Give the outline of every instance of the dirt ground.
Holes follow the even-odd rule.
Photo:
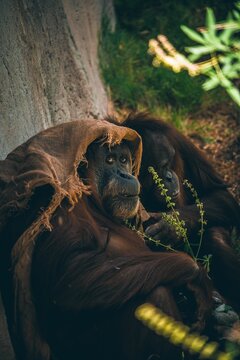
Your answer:
[[[198,115],[197,118],[187,120],[188,124],[187,129],[185,132],[197,146],[204,150],[214,166],[223,177],[226,183],[229,184],[229,189],[240,204],[240,113],[238,114],[230,109],[222,108],[213,109],[203,114]]]
[[[240,111],[237,112],[235,108],[231,105],[222,104],[224,105],[202,111],[200,113],[186,119],[181,127],[181,132],[190,137],[194,144],[204,151],[218,172],[222,175],[224,180],[228,185],[231,192],[240,205]],[[116,118],[121,119],[125,117],[130,111],[129,109],[114,111],[114,105],[110,103],[109,108]]]

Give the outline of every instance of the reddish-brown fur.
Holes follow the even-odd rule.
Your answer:
[[[181,351],[162,338],[155,335],[134,318],[134,310],[140,304],[146,301],[150,301],[175,318],[182,319],[173,293],[179,288],[188,288],[193,292],[196,303],[196,312],[192,315],[199,327],[203,327],[205,319],[211,305],[211,297],[208,280],[204,271],[185,253],[153,253],[145,245],[142,238],[132,231],[113,220],[106,212],[97,194],[90,196],[84,195],[70,212],[68,204],[65,200],[55,213],[52,219],[53,230],[42,232],[36,240],[31,274],[32,293],[41,335],[49,344],[53,355],[59,360],[72,360],[76,359],[91,360],[99,359],[110,360],[147,360],[153,354],[157,354],[161,360],[181,359]],[[1,263],[4,282],[4,298],[10,329],[14,321],[13,289],[11,289],[10,248],[24,230],[32,221],[41,207],[46,207],[51,195],[47,190],[39,188],[33,197],[27,210],[15,217],[13,226],[7,226],[5,233],[8,247],[2,253],[6,263]],[[19,359],[25,359],[25,351],[20,331],[13,330],[13,340]]]
[[[152,334],[135,320],[133,314],[137,305],[145,301],[151,301],[176,318],[180,320],[180,315],[173,297],[171,290],[182,286],[196,286],[196,298],[198,310],[198,320],[203,325],[210,298],[207,282],[204,274],[193,261],[190,257],[182,253],[153,253],[146,247],[141,238],[131,231],[113,222],[103,211],[99,212],[96,208],[92,200],[83,198],[71,213],[63,209],[58,210],[53,220],[54,230],[50,233],[43,233],[37,242],[32,270],[32,282],[38,316],[43,335],[48,341],[57,357],[61,359],[93,359],[97,357],[105,360],[109,359],[147,359],[151,354],[158,353],[161,359],[169,359],[169,353],[172,359],[179,359],[179,351],[162,339]]]
[[[162,338],[155,335],[133,318],[136,306],[146,301],[150,301],[175,318],[180,320],[183,314],[176,295],[179,288],[188,293],[192,291],[196,304],[191,315],[191,322],[196,321],[199,327],[203,327],[206,316],[211,306],[211,296],[208,280],[205,273],[187,254],[151,252],[137,234],[114,220],[105,210],[97,192],[93,191],[92,196],[84,195],[70,212],[68,201],[63,202],[52,218],[53,232],[44,231],[37,237],[31,269],[31,288],[41,335],[49,343],[54,359],[62,360],[75,359],[91,360],[96,359],[113,360],[149,360],[152,354],[157,354],[159,359],[181,359],[181,351]],[[176,153],[174,168],[181,181],[185,177],[191,181],[203,201],[208,221],[208,227],[205,237],[203,252],[209,252],[213,254],[212,272],[215,277],[214,284],[233,300],[239,301],[239,264],[230,246],[229,231],[239,220],[239,209],[223,183],[204,156],[183,136],[170,126],[161,121],[139,115],[125,121],[124,125],[133,127],[137,124],[143,129],[148,126],[154,131],[161,130],[174,146]],[[11,266],[11,249],[16,241],[37,216],[40,210],[47,207],[52,196],[51,187],[45,186],[37,189],[26,209],[11,217],[2,233],[2,238],[0,244],[1,288],[13,342],[19,359],[26,360],[26,351],[20,328],[15,328],[14,308],[14,293]],[[180,212],[192,234],[196,234],[199,214],[188,192],[182,189],[182,195],[178,204]],[[148,165],[146,151],[140,179],[144,176],[145,169]]]
[[[143,159],[139,178],[142,186],[142,193],[141,197],[147,210],[151,210],[152,205],[155,212],[160,210],[157,200],[148,193],[148,182],[146,178],[148,166],[156,166],[148,156],[149,147],[158,155],[158,150],[153,142],[149,143],[147,136],[145,136],[145,131],[159,132],[165,135],[174,148],[176,152],[173,164],[173,169],[179,178],[181,184],[184,179],[188,179],[192,184],[203,204],[207,223],[207,231],[204,237],[204,242],[202,248],[201,255],[208,254],[212,254],[211,275],[215,285],[224,296],[239,310],[240,300],[240,261],[232,249],[230,233],[234,227],[239,231],[240,227],[240,209],[237,203],[229,192],[225,183],[204,154],[192,144],[190,140],[169,124],[161,120],[142,113],[129,115],[121,124],[122,125],[134,129],[142,136],[143,142]],[[189,190],[182,186],[181,195],[177,202],[177,207],[180,213],[180,217],[185,220],[190,239],[196,239],[199,228],[199,211]]]

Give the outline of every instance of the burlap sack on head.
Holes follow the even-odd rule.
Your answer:
[[[8,241],[2,238],[2,231],[4,227],[14,225],[14,215],[22,209],[26,208],[35,190],[40,187],[50,185],[54,190],[48,206],[22,234],[17,241],[12,252],[12,261],[14,277],[16,312],[15,316],[16,322],[15,327],[20,331],[27,350],[26,359],[49,359],[50,355],[49,347],[40,336],[36,319],[34,306],[32,302],[30,284],[31,262],[35,238],[44,227],[50,228],[50,220],[52,215],[64,198],[68,198],[70,204],[74,206],[83,193],[89,193],[89,188],[85,186],[78,176],[77,169],[80,163],[85,160],[84,156],[88,147],[93,141],[100,139],[112,146],[120,143],[123,139],[130,142],[134,158],[134,172],[137,176],[139,172],[142,149],[141,139],[135,131],[109,123],[103,120],[88,119],[66,123],[53,127],[42,132],[33,137],[9,154],[6,159],[0,162],[0,241]]]

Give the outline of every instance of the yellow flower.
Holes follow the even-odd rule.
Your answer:
[[[177,324],[176,328],[175,329],[172,333],[169,339],[171,343],[175,344],[173,345],[178,345],[182,343],[184,339],[187,335],[189,331],[189,329],[188,327],[181,324]]]
[[[142,319],[146,320],[146,321],[150,319],[156,313],[154,308],[149,304],[145,304],[139,307],[138,307],[135,313],[136,317]]]
[[[187,350],[191,353],[199,353],[200,359],[209,359],[214,357],[215,360],[234,360],[234,354],[230,353],[218,352],[218,343],[212,342],[207,343],[208,338],[195,333],[189,334],[190,328],[181,323],[176,321],[171,317],[166,314],[154,306],[146,303],[137,308],[135,312],[135,316],[140,320],[147,326],[153,330],[158,334],[163,336],[169,340],[173,345],[181,345],[183,349]]]
[[[233,360],[234,357],[232,353],[225,353],[221,352],[216,359],[217,360]]]
[[[163,329],[162,334],[165,336],[170,336],[174,329],[175,329],[176,325],[174,321],[171,321],[171,319],[169,319],[168,322]]]
[[[162,317],[161,314],[154,314],[148,322],[148,326],[155,329],[160,321],[163,319],[163,315]]]
[[[155,57],[152,62],[153,66],[155,67],[159,67],[161,63],[161,61],[156,57]]]
[[[168,317],[165,317],[161,319],[156,326],[155,331],[158,332],[156,333],[161,335],[163,332],[164,327],[165,328],[169,321]]]
[[[211,342],[207,344],[203,349],[200,354],[200,359],[209,358],[215,353],[218,347],[218,344],[215,342]]]
[[[208,338],[206,337],[200,336],[196,336],[196,337],[191,344],[189,348],[192,351],[197,353],[201,351],[203,347],[206,343]]]
[[[191,346],[194,341],[195,341],[198,336],[198,334],[192,333],[193,334],[189,334],[184,340],[182,344],[185,349],[191,349]]]

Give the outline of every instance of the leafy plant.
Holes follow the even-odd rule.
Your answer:
[[[206,24],[204,28],[199,28],[195,31],[185,26],[181,26],[182,31],[193,41],[199,44],[194,46],[186,47],[186,51],[190,54],[188,57],[177,51],[164,35],[159,35],[156,40],[152,39],[149,43],[149,53],[154,55],[153,65],[157,67],[162,64],[170,68],[175,72],[179,72],[186,69],[190,76],[196,76],[201,74],[209,78],[203,84],[203,88],[206,92],[219,86],[223,87],[236,104],[240,107],[240,93],[239,89],[235,83],[240,77],[240,42],[237,36],[240,30],[240,2],[235,4],[236,8],[228,16],[225,22],[221,23],[216,23],[215,15],[212,9],[208,8],[206,16]],[[202,59],[202,61],[195,63],[194,62]]]
[[[166,189],[162,179],[159,176],[152,166],[147,169],[152,176],[154,182],[159,190],[161,195],[165,198],[167,208],[172,212],[168,213],[164,213],[163,211],[162,215],[163,219],[173,227],[174,227],[177,237],[183,239],[183,241],[185,245],[185,251],[189,253],[194,259],[195,257],[188,239],[187,233],[187,229],[185,226],[185,222],[179,218],[179,213],[175,208],[176,205],[172,200],[171,196],[168,195],[168,190]]]
[[[199,221],[200,225],[198,247],[195,255],[192,248],[192,244],[189,241],[187,233],[187,229],[184,221],[179,218],[180,214],[175,208],[176,204],[172,201],[171,196],[168,195],[168,190],[166,189],[162,179],[159,176],[153,167],[149,167],[148,170],[151,174],[155,183],[159,189],[160,193],[165,199],[167,208],[171,211],[168,213],[162,213],[163,219],[173,227],[174,227],[177,237],[183,240],[184,244],[184,249],[196,262],[201,261],[207,270],[209,271],[211,255],[205,255],[201,260],[199,257],[199,253],[201,249],[202,245],[202,240],[204,231],[204,227],[207,223],[204,217],[205,213],[203,208],[203,204],[200,200],[196,191],[192,185],[189,181],[185,179],[182,183],[189,188],[197,206],[199,210]]]
[[[178,252],[178,251],[169,245],[167,245],[163,244],[160,240],[156,240],[149,236],[144,233],[143,231],[139,230],[127,220],[125,220],[125,225],[133,231],[134,231],[144,239],[154,243],[157,246],[163,247],[165,250],[169,251]]]
[[[153,0],[142,1],[136,0],[116,0],[114,3],[116,12],[117,22],[116,32],[112,33],[104,30],[107,26],[103,27],[103,31],[101,38],[100,53],[100,63],[102,74],[112,99],[117,110],[130,110],[151,111],[154,115],[162,117],[169,121],[175,121],[176,114],[180,125],[188,114],[199,110],[203,107],[226,101],[226,96],[224,91],[217,95],[213,92],[207,96],[201,86],[201,77],[196,78],[193,82],[186,72],[174,73],[163,67],[156,71],[151,65],[151,58],[146,55],[148,39],[156,36],[159,32],[166,33],[174,42],[181,51],[188,45],[188,40],[184,33],[178,30],[183,21],[193,27],[204,22],[205,7],[209,0],[202,0],[178,2],[171,0],[164,2]],[[230,9],[232,0],[225,2],[217,0],[210,0],[217,15],[222,16]],[[196,16],[191,16],[195,12]]]
[[[130,32],[123,30],[117,29],[116,33],[104,35],[100,55],[102,73],[106,84],[110,92],[111,98],[114,102],[117,108],[143,111],[141,110],[151,109],[151,112],[159,115],[168,110],[169,114],[172,108],[179,112],[179,109],[185,109],[185,113],[198,108],[202,99],[203,91],[198,83],[192,82],[185,73],[180,73],[177,77],[173,74],[165,69],[161,69],[157,75],[155,69],[150,66],[150,59],[145,57],[147,49],[146,40]]]
[[[188,188],[191,192],[192,195],[195,200],[196,206],[198,207],[200,216],[199,220],[198,220],[200,224],[199,236],[200,236],[198,248],[196,254],[196,258],[198,257],[202,244],[203,237],[204,231],[204,225],[207,225],[207,221],[204,218],[205,212],[203,208],[203,204],[200,200],[196,191],[190,182],[186,179],[183,182],[184,185],[188,187]]]
[[[211,254],[205,255],[201,258],[199,258],[199,254],[202,246],[202,240],[204,232],[204,227],[207,223],[204,217],[205,211],[204,213],[203,204],[200,200],[196,191],[188,180],[184,180],[183,184],[189,188],[197,206],[199,209],[199,221],[200,225],[198,246],[197,250],[195,254],[192,248],[193,247],[189,240],[186,226],[185,221],[180,219],[180,215],[178,210],[176,210],[176,204],[172,200],[171,196],[168,195],[168,191],[165,186],[162,179],[159,176],[153,167],[149,167],[148,170],[152,176],[155,183],[159,190],[161,195],[165,198],[166,205],[170,212],[169,213],[163,212],[161,214],[163,219],[175,229],[176,236],[183,241],[184,245],[184,250],[197,262],[201,262],[207,271],[209,273],[210,267]],[[139,230],[128,221],[126,219],[125,223],[130,229],[138,233],[142,237],[147,240],[154,243],[157,246],[163,247],[165,250],[177,252],[172,246],[163,244],[161,240],[157,240],[147,235],[143,232]]]

